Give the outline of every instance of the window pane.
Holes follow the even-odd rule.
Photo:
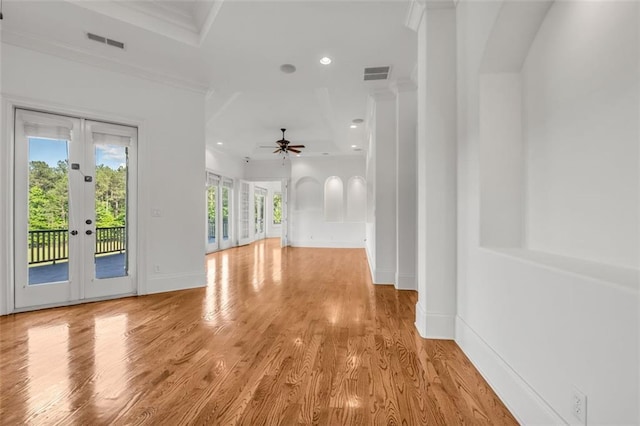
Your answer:
[[[127,208],[128,150],[126,146],[111,144],[95,144],[95,216],[96,220],[95,275],[97,279],[127,276],[127,243],[126,239],[127,231]]]
[[[281,224],[282,218],[282,193],[274,193],[273,198],[273,224]]]
[[[207,199],[208,221],[208,241],[210,244],[216,242],[216,198],[217,186],[209,186],[207,190]]]
[[[69,277],[68,256],[69,206],[68,183],[68,140],[50,139],[29,137],[28,228],[28,245],[29,285],[68,281]]]
[[[230,206],[229,198],[230,192],[228,187],[222,187],[222,219],[223,223],[222,236],[224,240],[229,240],[229,204]]]

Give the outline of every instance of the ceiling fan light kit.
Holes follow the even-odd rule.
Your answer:
[[[285,135],[286,129],[281,127],[282,135],[282,139],[275,142],[279,147],[272,153],[281,153],[286,155],[290,152],[294,153],[299,154],[301,153],[300,149],[305,148],[305,145],[290,145],[290,141],[285,139]]]

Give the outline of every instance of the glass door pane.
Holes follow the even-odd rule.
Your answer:
[[[230,194],[229,188],[223,185],[222,190],[222,237],[224,241],[228,240],[230,236],[229,223]]]
[[[216,235],[216,224],[217,202],[217,186],[207,186],[207,210],[208,214],[207,218],[208,228],[208,244],[214,244],[217,242]]]
[[[95,237],[94,268],[95,278],[102,279],[127,276],[127,228],[128,176],[128,147],[114,144],[96,143],[94,155],[95,161]]]
[[[27,237],[28,285],[36,285],[69,280],[69,183],[68,175],[69,155],[69,140],[28,137],[28,233]]]

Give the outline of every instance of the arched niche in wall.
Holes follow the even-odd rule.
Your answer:
[[[347,187],[347,200],[346,221],[363,222],[366,220],[366,209],[367,189],[366,180],[360,176],[353,176],[348,180]]]
[[[322,197],[322,191],[320,182],[314,178],[306,176],[299,179],[295,184],[295,209],[300,211],[317,209],[319,211],[322,207],[321,203]]]
[[[332,222],[339,222],[343,221],[343,214],[344,208],[343,204],[344,192],[343,183],[341,178],[337,176],[331,176],[325,181],[324,190],[324,209],[325,221]]]

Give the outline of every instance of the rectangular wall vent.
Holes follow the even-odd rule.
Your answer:
[[[87,37],[91,40],[101,43],[105,44],[122,49],[124,49],[125,45],[124,43],[111,39],[91,33],[87,33]]]
[[[95,41],[102,43],[106,43],[106,38],[103,37],[95,34],[89,33],[87,33],[87,37],[92,40]]]
[[[390,70],[390,66],[384,66],[380,67],[368,67],[364,69],[364,81],[377,80],[384,80],[388,79],[389,74]]]
[[[124,43],[110,39],[107,39],[106,41],[108,45],[109,45],[122,49],[124,49]]]

